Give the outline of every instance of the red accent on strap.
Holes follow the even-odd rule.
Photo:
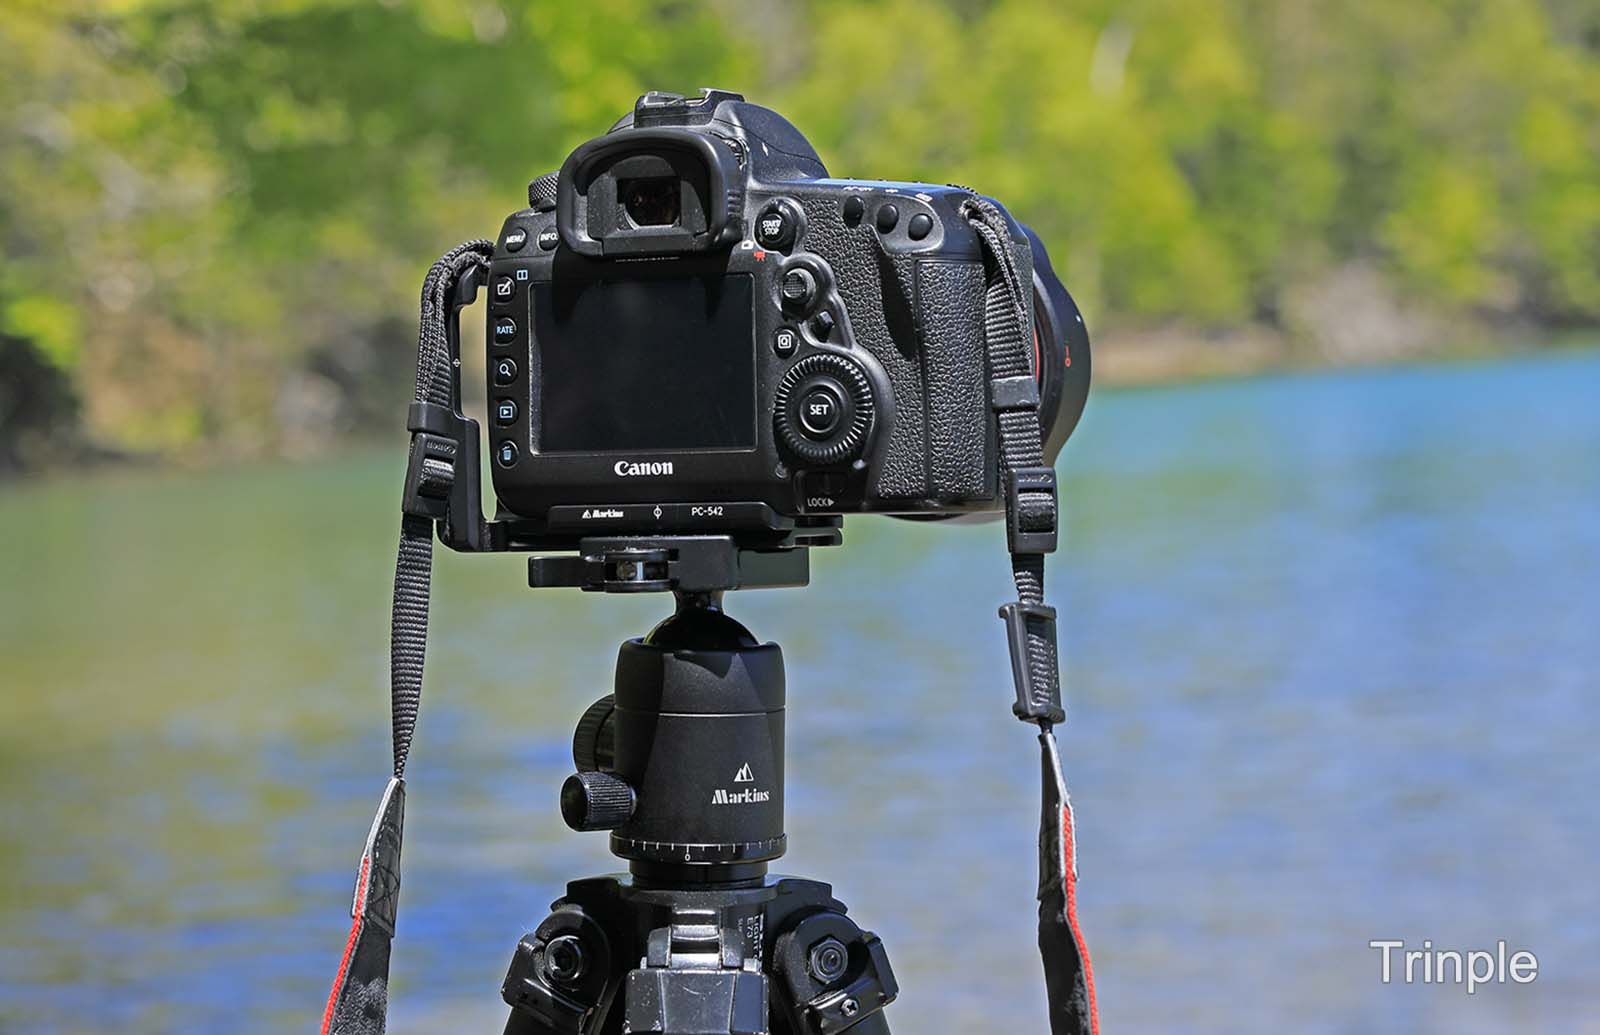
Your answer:
[[[1064,865],[1064,888],[1067,920],[1077,946],[1083,970],[1089,1004],[1091,1032],[1095,1035],[1099,1035],[1098,1015],[1092,965],[1086,941],[1079,927],[1076,906],[1076,874],[1075,843],[1070,806],[1062,805],[1061,812]]]
[[[356,907],[353,911],[352,923],[345,948],[325,1007],[319,1035],[329,1035],[334,1010],[354,951],[363,925],[365,901],[371,856],[363,855],[355,897]]]

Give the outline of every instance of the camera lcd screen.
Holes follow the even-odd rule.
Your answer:
[[[570,279],[533,286],[535,387],[540,415],[537,447],[542,452],[595,452],[697,449],[750,449],[755,447],[755,373],[752,278],[744,273],[624,281]]]

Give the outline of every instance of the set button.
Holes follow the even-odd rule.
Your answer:
[[[832,383],[826,382],[810,389],[800,400],[799,415],[802,433],[814,441],[823,441],[830,437],[839,426],[842,410],[842,395]]]
[[[514,341],[516,337],[518,328],[514,319],[507,316],[497,317],[494,325],[493,336],[495,343],[504,345]]]
[[[517,364],[510,357],[503,357],[494,361],[492,368],[492,374],[495,385],[503,386],[509,385],[516,381],[518,371]]]

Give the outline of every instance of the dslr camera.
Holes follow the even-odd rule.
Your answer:
[[[547,918],[519,942],[502,988],[509,1035],[889,1035],[884,1009],[899,992],[882,940],[852,920],[828,883],[767,872],[783,852],[787,680],[779,645],[758,640],[722,606],[726,590],[807,584],[809,547],[839,544],[844,514],[870,511],[917,519],[1003,513],[1016,600],[999,606],[1010,650],[1015,716],[1037,726],[1041,760],[1038,939],[1053,1033],[1097,1032],[1091,968],[1076,917],[1075,827],[1052,727],[1062,721],[1055,611],[1044,600],[1045,555],[1057,547],[1055,458],[1083,410],[1090,375],[1086,329],[1037,237],[995,203],[961,187],[830,178],[813,148],[787,120],[732,93],[711,90],[696,98],[650,92],[621,121],[529,186],[529,206],[507,217],[496,241],[465,241],[434,262],[424,282],[391,632],[392,773],[363,848],[346,947],[322,1019],[326,1035],[382,1032],[398,896],[406,769],[422,693],[434,537],[462,552],[528,551],[530,587],[628,593],[672,591],[675,613],[618,649],[615,685],[579,718],[559,810],[573,830],[604,831],[630,871],[572,881]],[[483,519],[478,424],[461,413],[460,312],[488,288],[487,378],[495,520]]]
[[[548,542],[590,536],[732,534],[746,541],[828,523],[851,511],[934,517],[999,510],[1005,501],[997,477],[997,434],[986,379],[984,259],[977,236],[958,208],[971,192],[953,186],[831,178],[806,138],[780,114],[728,92],[711,90],[696,98],[649,92],[607,133],[576,148],[559,171],[530,184],[530,205],[505,219],[488,272],[487,373],[493,486],[503,521],[523,540]],[[1046,463],[1052,462],[1083,409],[1090,375],[1087,333],[1077,307],[1053,272],[1038,235],[1008,217],[1017,270],[1032,283],[1033,364]]]

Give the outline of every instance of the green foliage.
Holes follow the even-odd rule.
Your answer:
[[[446,0],[125,0],[115,5],[24,0],[0,18],[0,332],[34,350],[33,368],[67,375],[92,439],[124,450],[261,449],[387,413],[409,374],[409,309],[425,262],[464,235],[491,235],[532,176],[556,167],[572,146],[606,128],[644,89],[725,85],[782,110],[814,140],[835,175],[964,182],[999,197],[1041,232],[1099,335],[1174,321],[1199,329],[1282,324],[1286,298],[1352,264],[1377,270],[1418,306],[1560,326],[1600,323],[1600,12],[1575,0],[1454,0],[1433,4],[1140,0],[860,0],[457,4]]]

